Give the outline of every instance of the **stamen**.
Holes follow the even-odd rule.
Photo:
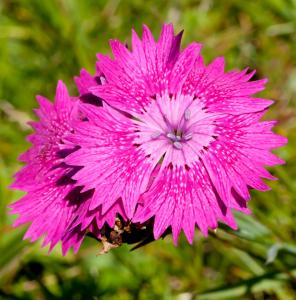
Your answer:
[[[191,115],[191,111],[188,109],[186,109],[184,113],[184,117],[187,122],[189,120]]]
[[[166,136],[170,139],[174,141],[176,140],[176,138],[175,134],[171,133],[168,133]]]
[[[183,145],[182,147],[182,143],[175,141],[173,144],[174,147],[180,150],[181,148],[182,150]]]
[[[191,133],[187,133],[187,134],[183,136],[183,139],[187,141],[191,139],[192,139],[193,134],[190,132]]]

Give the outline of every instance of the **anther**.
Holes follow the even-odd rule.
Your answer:
[[[192,139],[193,134],[192,133],[188,133],[182,137],[184,138],[183,139],[187,141],[191,139]]]
[[[176,136],[172,133],[168,133],[166,136],[170,139],[172,140],[176,140]]]
[[[175,148],[180,150],[181,148],[182,150],[183,145],[182,147],[182,143],[175,141],[173,144],[173,145]]]

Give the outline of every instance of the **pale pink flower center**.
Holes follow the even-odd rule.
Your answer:
[[[190,95],[171,95],[165,94],[165,95],[153,97],[153,101],[144,113],[136,115],[134,120],[137,130],[137,137],[133,142],[138,145],[145,151],[146,155],[154,159],[160,159],[163,155],[165,164],[172,163],[176,165],[188,165],[197,160],[201,150],[209,145],[215,138],[214,130],[215,130],[214,115],[206,111],[203,105],[199,99]]]

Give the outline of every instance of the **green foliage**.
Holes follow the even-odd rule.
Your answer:
[[[295,105],[296,83],[296,0],[234,1],[195,0],[176,1],[129,1],[111,0],[107,1],[53,0],[0,0],[0,254],[0,299],[155,299],[199,300],[240,299],[278,299],[283,300],[296,299],[296,228],[294,224],[296,212],[296,120]],[[157,35],[163,22],[173,22],[177,30],[185,29],[183,45],[195,40],[204,43],[203,53],[207,62],[219,55],[226,56],[227,69],[249,67],[257,69],[257,77],[269,77],[269,84],[261,96],[277,100],[267,116],[279,120],[278,132],[289,137],[289,144],[276,152],[287,161],[286,165],[270,170],[280,180],[270,183],[273,190],[265,193],[252,192],[252,200],[249,204],[254,214],[250,216],[236,215],[240,229],[235,232],[223,226],[206,239],[197,233],[193,246],[189,246],[182,236],[178,249],[173,246],[170,238],[155,242],[131,253],[126,245],[103,256],[95,256],[99,251],[96,241],[87,239],[78,255],[61,256],[60,249],[55,249],[49,257],[46,249],[40,249],[40,243],[31,244],[21,240],[25,228],[12,229],[11,225],[15,217],[7,215],[7,204],[19,198],[22,194],[6,189],[12,180],[12,174],[21,166],[15,158],[29,146],[24,140],[29,131],[25,121],[33,117],[32,108],[37,106],[33,96],[40,93],[52,99],[57,80],[62,79],[69,85],[72,93],[77,94],[72,79],[83,66],[93,73],[96,52],[108,52],[108,38],[118,38],[129,43],[130,31],[132,27],[141,33],[141,23],[147,23]]]

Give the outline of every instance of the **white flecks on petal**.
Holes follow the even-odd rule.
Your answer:
[[[101,85],[105,85],[106,83],[106,78],[104,76],[100,76],[100,79]]]

